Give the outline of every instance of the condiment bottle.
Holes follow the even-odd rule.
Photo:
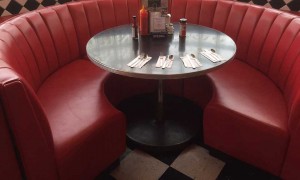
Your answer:
[[[187,19],[183,18],[182,18],[180,20],[180,29],[179,36],[181,37],[185,37],[186,35],[186,29]]]
[[[132,38],[137,39],[138,37],[138,28],[137,27],[136,16],[133,16],[132,31]]]
[[[140,17],[140,21],[139,25],[140,31],[140,35],[148,35],[148,24],[149,26],[148,19],[148,11],[143,7],[145,6],[143,6],[139,13]]]

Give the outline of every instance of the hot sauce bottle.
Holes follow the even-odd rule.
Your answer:
[[[148,11],[143,7],[145,6],[143,6],[139,13],[140,17],[140,21],[139,25],[140,31],[140,35],[148,35],[149,31],[148,33],[148,24],[149,26],[148,19]]]
[[[136,16],[133,16],[132,31],[132,37],[133,39],[137,39],[138,37],[138,29],[136,20]]]

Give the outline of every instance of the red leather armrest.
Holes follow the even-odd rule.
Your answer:
[[[26,83],[22,82],[18,75],[8,68],[2,67],[0,70],[0,94],[4,109],[8,122],[16,143],[16,146],[18,150],[26,176],[29,179],[57,179],[57,172],[55,166],[55,161],[53,153],[53,149],[52,140],[50,136],[50,130],[48,127],[48,134],[46,128],[47,124],[46,119],[40,106],[32,90],[26,86]],[[33,174],[28,172],[36,172]]]

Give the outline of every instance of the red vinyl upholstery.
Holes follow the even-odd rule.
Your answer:
[[[17,180],[21,179],[22,175],[19,164],[18,159],[16,155],[16,151],[13,143],[13,138],[11,135],[11,133],[6,120],[2,104],[1,103],[0,114],[0,135],[1,139],[0,144],[1,153],[0,160],[0,177],[4,178],[5,179]]]
[[[0,73],[1,97],[0,110],[1,148],[6,156],[2,161],[9,161],[7,167],[0,163],[0,168],[6,170],[1,175],[7,179],[92,179],[119,157],[125,149],[125,117],[111,105],[129,96],[142,92],[150,92],[155,90],[156,82],[114,76],[95,66],[86,59],[86,43],[93,35],[107,28],[130,23],[132,15],[136,15],[140,7],[140,0],[91,0],[50,7],[19,16],[0,25]],[[186,97],[198,103],[204,110],[204,139],[206,144],[230,155],[267,171],[284,179],[299,179],[300,157],[299,153],[300,147],[300,48],[300,17],[283,12],[253,5],[230,1],[210,0],[171,0],[170,7],[173,22],[185,16],[190,23],[212,27],[229,35],[237,43],[237,52],[234,60],[220,69],[203,76],[189,79],[167,81],[165,87],[167,92]]]
[[[86,59],[85,47],[88,40],[94,35],[102,30],[118,25],[130,23],[131,17],[139,8],[139,0],[118,1],[106,0],[104,1],[96,1],[78,2],[55,6],[24,14],[4,23],[0,27],[0,69],[1,101],[0,117],[1,133],[1,155],[7,155],[1,162],[1,178],[10,179],[47,179],[51,180],[58,179],[92,179],[99,174],[119,157],[125,150],[125,116],[113,107],[106,97],[104,91],[104,84],[109,76],[109,73],[97,67]],[[2,168],[4,160],[6,166]]]
[[[208,74],[213,87],[212,97],[204,111],[204,137],[205,143],[228,154],[286,179],[300,179],[298,171],[300,167],[299,161],[300,141],[299,131],[300,109],[299,103],[300,99],[300,54],[299,43],[300,18],[283,12],[258,6],[230,1],[204,0],[172,0],[171,10],[173,21],[177,21],[182,17],[186,17],[190,23],[198,24],[214,28],[227,34],[234,39],[237,45],[237,53],[233,62],[220,69]],[[189,90],[201,86],[201,80],[186,80],[185,94],[194,97],[196,93]]]

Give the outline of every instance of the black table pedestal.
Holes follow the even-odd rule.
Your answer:
[[[169,151],[183,148],[201,131],[202,112],[200,108],[190,101],[184,98],[179,97],[166,94],[164,94],[163,109],[163,113],[161,114],[157,111],[158,105],[156,95],[151,95],[147,94],[145,95],[141,95],[124,100],[119,106],[119,109],[124,112],[127,118],[127,136],[129,141],[139,148],[150,151]],[[162,120],[157,121],[157,118],[162,118]]]

